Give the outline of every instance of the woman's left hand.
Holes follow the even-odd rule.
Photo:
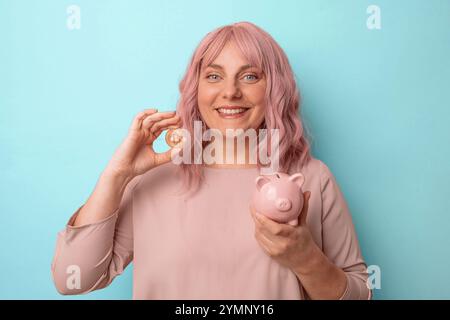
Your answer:
[[[256,212],[250,204],[250,211],[255,222],[255,237],[265,252],[271,257],[284,266],[289,268],[298,270],[306,263],[311,252],[313,251],[315,244],[311,234],[306,224],[306,220],[310,195],[309,191],[303,193],[304,199],[304,204],[301,212],[299,216],[299,223],[296,227],[288,224],[278,223],[263,215]]]

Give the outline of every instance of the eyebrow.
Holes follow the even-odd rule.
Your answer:
[[[206,67],[209,67],[217,69],[224,70],[223,66],[216,64],[210,64]],[[241,66],[238,71],[239,72],[246,69],[254,67],[252,65],[248,64],[245,65]]]

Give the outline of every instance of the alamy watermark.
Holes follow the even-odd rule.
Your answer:
[[[369,265],[367,268],[368,277],[366,283],[366,284],[369,289],[381,289],[381,268],[377,265]]]
[[[226,129],[225,136],[219,129],[208,129],[203,132],[203,121],[194,121],[194,135],[193,140],[190,133],[187,129],[180,128],[176,130],[179,142],[172,150],[171,158],[173,163],[178,165],[182,163],[187,164],[242,164],[246,164],[246,153],[248,157],[248,164],[262,164],[261,168],[262,174],[273,174],[279,170],[279,150],[280,144],[279,129],[259,129],[258,132],[254,129]],[[203,142],[209,142],[204,149]],[[193,150],[193,159],[191,159],[191,154],[190,150]],[[182,150],[182,157],[178,152]],[[248,140],[248,147],[245,145]],[[236,155],[236,162],[234,156],[234,155]]]
[[[70,275],[66,278],[66,285],[67,289],[73,290],[82,288],[81,287],[81,268],[77,265],[69,265],[66,269],[66,273]]]
[[[77,5],[71,5],[67,7],[66,12],[68,16],[67,15],[66,25],[69,30],[77,30],[81,29],[81,10],[79,6]]]
[[[371,15],[367,18],[366,23],[366,25],[369,30],[377,30],[381,29],[381,10],[379,6],[375,5],[369,5],[366,10],[366,13]]]

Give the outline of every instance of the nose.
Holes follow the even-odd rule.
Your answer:
[[[286,211],[290,210],[292,205],[290,200],[289,200],[285,198],[278,198],[276,201],[276,206],[278,210],[282,211]]]
[[[226,80],[225,85],[223,91],[223,98],[226,99],[239,98],[241,97],[241,93],[240,89],[238,85],[234,79],[231,79],[227,81]]]

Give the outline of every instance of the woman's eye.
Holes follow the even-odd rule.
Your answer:
[[[244,77],[246,80],[250,80],[251,81],[256,80],[258,79],[256,75],[250,74],[249,75],[245,75]]]
[[[248,81],[253,81],[258,80],[258,76],[253,74],[247,74],[249,75],[245,75],[243,78]],[[209,76],[208,74],[206,78],[209,80],[216,81],[220,79],[220,75],[216,74],[210,74]]]
[[[219,75],[215,74],[211,74],[207,76],[207,79],[212,80],[217,80],[219,79]]]

